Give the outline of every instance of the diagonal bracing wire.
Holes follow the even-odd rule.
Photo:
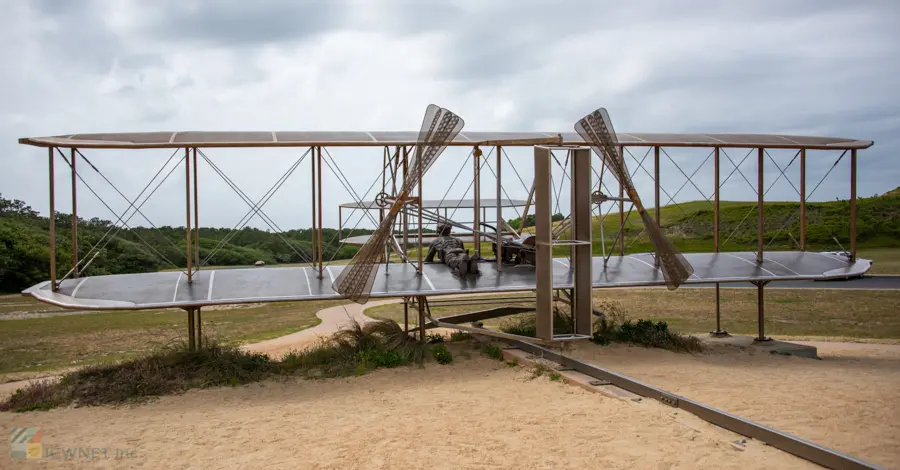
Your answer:
[[[283,230],[262,211],[262,207],[266,204],[296,169],[302,161],[310,153],[310,149],[300,156],[289,169],[256,204],[203,152],[199,150],[197,151],[210,166],[241,198],[241,199],[252,208],[241,220],[238,225],[242,223],[246,226],[252,218],[252,215],[248,220],[248,215],[253,214],[258,215],[293,252],[298,255],[302,261],[312,264],[311,259],[305,256],[291,243],[282,234]],[[219,250],[237,234],[236,226],[220,242],[208,256],[204,260],[201,265],[205,265],[211,260],[215,253]]]
[[[759,209],[755,204],[745,215],[735,228],[721,245],[724,246],[734,235],[740,228],[751,214]],[[787,178],[784,172],[792,165],[799,153],[799,151],[791,161],[790,164],[785,167],[784,171],[781,171],[780,175],[770,184],[768,188],[763,191],[763,199],[779,180],[783,177]],[[759,194],[758,190],[754,186],[754,191],[757,195]],[[753,185],[748,182],[748,185]]]
[[[134,203],[130,203],[129,207],[118,218],[114,224],[110,226],[106,233],[88,250],[87,254],[89,255],[93,251],[96,246],[103,242],[106,238],[112,231],[118,227],[116,224],[121,221],[121,218],[132,208]],[[171,161],[171,159],[178,153],[177,149],[164,163],[153,177],[142,190],[135,199],[136,202],[150,186],[153,182]],[[57,147],[57,152],[70,167],[73,166]],[[90,187],[83,179],[80,174],[76,170],[76,175],[86,186]],[[88,256],[87,255],[79,261],[79,265],[87,260]],[[172,173],[178,166],[177,164],[169,173],[166,177]],[[120,228],[111,236],[115,236],[121,228]],[[158,184],[157,188],[160,186]],[[97,171],[95,167],[95,171]]]
[[[844,150],[828,171],[807,196],[807,199],[815,193],[818,188],[830,174],[848,151]],[[800,207],[794,211],[794,212],[785,222],[783,225],[764,248],[768,247],[774,240],[778,238],[793,218],[800,212]],[[799,247],[799,243],[791,237]],[[790,232],[788,232],[789,236]]]
[[[101,171],[77,149],[74,151],[105,181],[127,202],[128,202],[130,207],[134,207],[134,203],[125,196]],[[153,228],[158,230],[158,228],[144,213],[140,211],[140,208],[135,208],[135,214],[140,214],[143,219]],[[167,237],[162,237],[177,251],[181,249],[172,240]],[[169,160],[174,156],[175,152]]]
[[[129,226],[128,222],[137,212],[132,213],[128,218],[122,221],[124,214],[128,212],[128,209],[120,215],[108,205],[104,199],[96,192],[90,184],[85,181],[80,172],[76,172],[76,176],[89,190],[114,216],[118,216],[117,220],[114,224],[88,252],[82,260],[94,259],[90,257],[90,253],[97,247],[97,254],[104,249],[117,233],[118,234],[122,227],[117,227],[116,224],[121,221],[124,227],[131,229],[133,234],[160,258],[177,268],[181,267],[170,260]],[[155,192],[166,180],[185,158],[182,158],[157,185],[154,189],[141,204],[137,206],[138,209],[144,205]],[[161,171],[168,164],[172,157],[170,157],[160,170],[141,192],[142,195]],[[65,156],[60,153],[63,159],[71,166]],[[86,269],[91,261],[87,261],[83,269]],[[113,228],[117,229],[111,236],[109,235]],[[135,204],[126,198],[132,207]],[[96,247],[105,239],[102,246]]]
[[[353,212],[359,209],[362,213],[351,231],[356,230],[364,217],[368,215],[369,219],[374,223],[377,228],[378,224],[365,207],[362,198],[359,198],[349,181],[340,169],[333,157],[324,146],[323,148],[327,157],[334,165],[334,169],[329,165],[330,169],[337,174],[341,174],[338,178],[344,187],[354,199],[358,206],[352,209],[348,217],[352,217]],[[380,174],[374,178],[372,183],[363,195],[366,198],[378,182]],[[330,265],[333,261],[335,256],[346,243],[341,242],[334,252],[326,265]],[[324,252],[331,246],[338,237],[337,233],[334,234],[329,242],[324,246]],[[386,167],[391,164],[390,162],[381,169],[383,173]]]

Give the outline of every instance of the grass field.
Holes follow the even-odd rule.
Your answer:
[[[900,274],[900,248],[872,248],[870,249],[862,249],[858,250],[858,256],[865,259],[869,259],[873,261],[872,269],[869,274]]]
[[[161,346],[187,339],[187,314],[181,310],[147,310],[143,311],[121,311],[72,314],[35,318],[0,320],[0,374],[58,369],[135,357],[142,355]],[[204,336],[216,339],[223,343],[254,342],[281,336],[317,325],[320,321],[314,314],[321,309],[338,304],[342,301],[311,301],[261,305],[253,304],[231,308],[205,308],[202,315]],[[45,312],[57,310],[53,307],[22,296],[0,296],[0,318],[15,316],[15,312]]]
[[[787,337],[866,338],[885,340],[900,340],[900,317],[895,306],[900,302],[900,291],[867,291],[828,289],[817,290],[803,289],[770,289],[766,291],[766,335]],[[706,333],[715,328],[715,307],[714,290],[706,288],[683,288],[672,292],[658,288],[638,288],[634,289],[607,289],[594,291],[595,305],[600,306],[607,302],[616,302],[628,318],[640,318],[666,321],[673,328],[685,333]],[[733,334],[757,334],[756,289],[722,288],[721,293],[722,327]],[[367,309],[366,314],[378,318],[389,318],[402,322],[402,305],[385,305]],[[477,305],[464,307],[432,307],[433,315],[439,316],[480,309]],[[504,321],[495,319],[484,323],[494,328]],[[409,321],[415,324],[414,312]]]

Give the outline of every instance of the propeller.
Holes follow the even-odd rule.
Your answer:
[[[624,189],[629,198],[640,215],[643,223],[655,250],[656,259],[660,266],[668,288],[674,290],[689,278],[693,273],[693,268],[667,237],[663,233],[661,229],[649,215],[644,207],[632,182],[619,149],[617,138],[608,113],[605,108],[600,108],[578,121],[575,125],[575,130],[584,140],[602,159]]]
[[[408,167],[410,171],[405,177],[401,190],[393,200],[390,208],[374,233],[358,251],[332,284],[333,290],[358,303],[365,303],[368,299],[380,264],[385,262],[385,246],[392,238],[392,227],[396,218],[402,211],[405,205],[412,203],[422,203],[411,196],[413,190],[419,183],[422,177],[462,129],[465,123],[460,117],[448,110],[432,104],[427,107],[418,138],[414,154]]]

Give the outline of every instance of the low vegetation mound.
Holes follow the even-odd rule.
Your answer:
[[[595,344],[606,345],[613,343],[624,343],[690,353],[702,351],[702,343],[698,338],[671,330],[666,322],[641,319],[628,319],[621,304],[614,301],[602,301],[595,306],[603,315],[595,322],[592,340]],[[533,313],[508,320],[500,325],[500,330],[507,333],[531,337],[536,337],[536,317]],[[572,316],[565,305],[554,309],[554,334],[570,333],[574,330]]]
[[[247,352],[237,347],[208,344],[203,349],[191,351],[184,345],[172,346],[145,357],[116,364],[91,366],[66,374],[59,379],[34,382],[0,403],[0,411],[18,411],[46,410],[62,406],[115,405],[143,401],[154,397],[182,393],[191,389],[229,385],[236,386],[274,377],[298,376],[312,379],[364,374],[377,368],[388,368],[433,359],[443,364],[452,360],[446,348],[434,349],[420,344],[392,320],[378,320],[361,325],[354,323],[308,349],[292,352],[275,361],[265,354]]]

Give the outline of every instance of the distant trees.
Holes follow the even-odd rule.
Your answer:
[[[0,193],[0,293],[16,292],[49,278],[49,218],[41,216],[23,201],[6,199]],[[149,272],[186,265],[184,227],[163,226],[158,228],[113,229],[101,245],[99,251],[87,271],[88,275]],[[279,234],[253,228],[245,227],[226,242],[222,242],[231,230],[227,228],[200,228],[200,259],[210,266],[251,265],[260,260],[267,264],[300,263],[311,259],[312,247],[312,233],[310,229],[292,230]],[[63,274],[72,268],[71,215],[57,212],[55,216],[56,229],[57,272]],[[78,241],[80,259],[84,260],[90,249],[99,242],[114,224],[107,219],[78,219]],[[335,229],[323,228],[323,256],[326,260],[351,258],[359,248],[354,246],[341,246]],[[344,229],[341,237],[369,234],[373,231],[360,229],[352,230]]]

